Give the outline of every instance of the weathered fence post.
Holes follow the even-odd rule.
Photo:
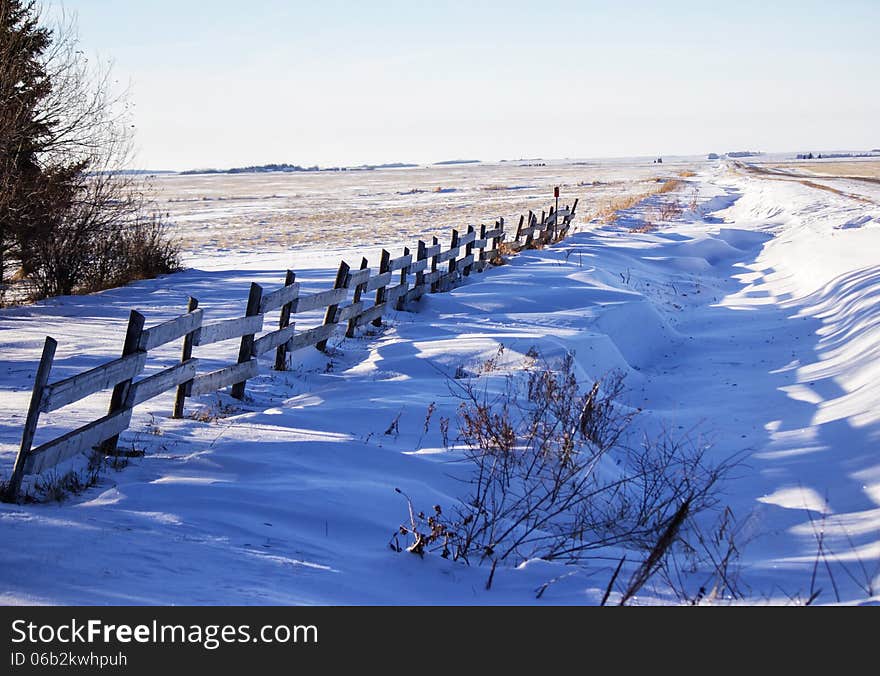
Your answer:
[[[525,216],[520,214],[520,219],[514,240],[517,244],[520,240],[521,234],[525,220]],[[531,225],[532,215],[531,209],[528,213],[528,217],[529,225]]]
[[[31,450],[40,414],[41,403],[44,389],[48,381],[58,342],[47,336],[44,345],[40,361],[35,378],[29,407],[23,430],[20,448],[15,461],[13,471],[8,483],[4,499],[12,501],[17,499],[24,474],[24,467]]]
[[[381,256],[379,274],[384,274],[390,270],[390,252],[384,249],[382,249]],[[376,290],[375,305],[378,306],[385,302],[387,291],[387,285],[379,288]],[[372,326],[379,327],[382,323],[382,319],[380,315],[372,321]]]
[[[471,256],[473,249],[473,238],[468,243],[465,248],[465,257]],[[473,261],[465,266],[461,273],[465,276],[469,276],[470,273],[473,266]],[[468,225],[467,234],[469,235],[475,232],[475,229],[473,225]]]
[[[137,352],[145,322],[145,317],[135,310],[131,310],[121,357],[125,357]],[[108,415],[122,410],[131,386],[132,379],[127,379],[114,386],[108,411]],[[118,444],[118,434],[106,440],[99,448],[100,453],[111,454],[115,452]]]
[[[339,266],[333,288],[335,289],[346,288],[350,269],[348,264],[342,261]],[[338,303],[328,307],[325,314],[323,325],[336,324],[336,315],[338,308]],[[326,352],[328,338],[317,342],[316,347],[318,350]]]
[[[245,315],[249,317],[260,314],[260,305],[262,297],[262,288],[259,284],[251,282],[247,306]],[[238,363],[243,363],[249,361],[253,355],[254,334],[245,334],[241,339],[238,361]],[[232,397],[240,400],[244,398],[246,385],[247,380],[244,380],[233,384],[231,391]]]
[[[454,284],[455,280],[457,265],[457,253],[450,258],[449,263],[446,281],[440,291],[446,291]],[[453,228],[451,237],[450,250],[458,248],[459,234],[457,230]]]
[[[285,343],[276,348],[276,355],[275,359],[274,370],[278,371],[282,371],[286,370],[286,358],[287,350],[286,343]],[[290,318],[293,301],[291,300],[286,303],[281,307],[279,323],[279,331],[287,328],[290,324]],[[284,286],[289,287],[295,283],[296,273],[288,269],[286,272]]]
[[[496,256],[500,258],[500,253],[497,253],[504,238],[504,234],[503,230],[504,226],[504,220],[502,216],[496,223],[496,228],[501,230],[500,234],[493,239],[493,248],[496,252]],[[520,226],[523,219],[521,215],[520,222]]]
[[[408,277],[411,265],[411,264],[402,267],[400,273],[399,284],[406,285],[408,281]],[[404,290],[399,295],[395,305],[397,311],[403,310],[405,301],[406,291]],[[403,250],[403,257],[410,255],[410,249],[405,246]]]
[[[569,210],[568,214],[565,218],[565,222],[563,231],[560,235],[560,238],[564,238],[567,234],[569,230],[574,219],[576,210],[579,202],[579,198],[576,198],[573,204]]]
[[[423,261],[426,257],[426,245],[423,240],[419,240],[417,246],[417,254],[416,261]],[[417,270],[415,281],[415,288],[424,287],[424,267],[418,271]]]
[[[437,272],[438,268],[438,260],[440,252],[438,251],[431,259],[431,272],[433,273]],[[431,284],[430,293],[436,293],[439,288],[439,279],[435,279]],[[439,243],[439,239],[435,236],[432,236],[432,247],[436,247]]]
[[[183,417],[185,402],[188,393],[188,389],[192,381],[188,381],[180,384],[177,388],[172,416],[172,418],[178,419]],[[192,358],[194,335],[198,329],[194,329],[193,331],[185,335],[183,345],[181,357],[181,364]],[[187,313],[194,312],[198,307],[199,301],[193,297],[189,297],[187,307]]]
[[[488,242],[484,242],[484,246],[480,248],[480,252],[478,256],[479,265],[478,266],[478,272],[482,272],[486,266],[486,250],[488,246]],[[485,238],[487,230],[485,223],[480,225],[480,233],[479,237],[481,241],[486,239]]]
[[[353,292],[352,305],[357,304],[360,300],[363,292],[366,288],[369,280],[366,280],[356,285]],[[353,316],[348,321],[348,325],[346,333],[346,337],[350,338],[354,337],[357,324],[357,316]],[[366,257],[362,257],[360,268],[362,271],[368,267],[368,261]]]
[[[534,231],[538,223],[536,214],[531,214],[531,217],[528,228],[529,232],[525,240],[525,244],[524,248],[528,249],[533,248],[534,236]],[[542,220],[541,222],[543,226],[544,214],[542,210]]]

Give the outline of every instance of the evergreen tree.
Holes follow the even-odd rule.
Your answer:
[[[144,186],[123,171],[131,149],[131,134],[123,98],[112,97],[109,71],[93,68],[79,47],[75,25],[68,22],[50,30],[44,26],[37,0],[0,0],[0,301],[4,284],[15,270],[35,298],[118,286],[132,279],[149,277],[177,269],[176,249],[164,237],[164,225],[145,214]]]
[[[34,2],[23,3],[19,0],[0,0],[0,285],[5,280],[8,257],[24,224],[34,219],[34,203],[31,199],[38,191],[40,171],[36,151],[40,138],[45,137],[47,130],[38,117],[37,109],[40,101],[47,96],[51,87],[40,59],[50,44],[50,31],[38,26]]]
[[[87,161],[46,161],[46,152],[53,144],[60,119],[45,115],[44,105],[53,92],[53,84],[46,70],[46,55],[52,44],[52,32],[39,24],[39,11],[34,1],[0,0],[0,285],[5,281],[11,263],[17,263],[25,275],[32,271],[30,252],[36,239],[48,235],[74,198],[76,178],[87,168]]]

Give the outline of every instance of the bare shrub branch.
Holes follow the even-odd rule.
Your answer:
[[[620,603],[629,602],[648,580],[661,571],[668,581],[682,576],[676,559],[692,561],[703,548],[695,519],[718,505],[717,486],[733,463],[709,464],[705,457],[708,447],[675,440],[666,435],[629,446],[633,421],[639,411],[620,405],[624,376],[614,372],[585,388],[576,379],[573,355],[568,355],[557,364],[539,363],[533,354],[527,370],[505,380],[505,390],[495,394],[478,390],[474,381],[453,381],[460,400],[458,419],[459,439],[463,442],[466,492],[448,515],[437,506],[430,517],[411,511],[409,524],[400,527],[398,534],[412,538],[409,550],[424,555],[434,550],[466,564],[515,565],[536,558],[580,566],[592,561],[621,560],[621,550],[632,552],[626,560],[643,560],[631,574]],[[733,560],[732,553],[715,559],[714,568],[725,569]],[[606,591],[606,600],[622,567],[621,562]]]

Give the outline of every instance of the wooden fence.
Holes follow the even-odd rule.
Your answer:
[[[464,235],[453,229],[449,246],[445,250],[435,236],[430,245],[419,240],[415,253],[405,246],[401,255],[393,259],[387,250],[382,251],[379,268],[371,270],[365,257],[356,271],[341,262],[332,289],[302,295],[294,272],[288,270],[283,286],[268,292],[252,282],[244,316],[207,323],[195,297],[189,299],[186,314],[145,329],[145,316],[132,309],[120,358],[62,380],[49,383],[57,342],[47,336],[35,380],[20,446],[5,498],[17,500],[25,474],[38,474],[90,448],[107,455],[115,453],[119,435],[129,427],[134,407],[176,387],[172,417],[182,418],[186,399],[231,387],[231,396],[243,399],[247,381],[258,374],[258,357],[275,351],[274,369],[285,370],[291,353],[311,345],[325,351],[328,342],[342,325],[348,338],[365,324],[381,325],[381,318],[391,309],[401,310],[427,293],[445,292],[463,278],[502,261],[502,256],[564,239],[571,228],[578,202],[569,207],[521,217],[513,239],[507,241],[503,218],[491,228],[469,226]],[[41,413],[51,412],[112,387],[107,415],[34,448],[33,443]],[[210,372],[201,372],[193,350],[210,344],[238,340],[238,357],[233,363]],[[181,339],[181,356],[178,364],[140,379],[151,350]],[[324,308],[323,322],[316,327],[296,332],[295,315]],[[279,310],[277,326],[267,330],[266,315]]]

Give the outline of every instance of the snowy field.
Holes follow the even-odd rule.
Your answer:
[[[196,257],[238,254],[262,255],[268,250],[335,249],[414,241],[436,235],[447,241],[451,230],[468,223],[492,223],[501,216],[509,222],[530,209],[540,212],[551,204],[554,185],[571,201],[577,196],[587,201],[584,208],[597,207],[620,195],[644,192],[659,179],[671,177],[691,166],[693,158],[668,158],[657,166],[650,161],[586,161],[578,163],[535,160],[474,165],[467,164],[369,171],[178,175],[159,175],[153,179],[154,204],[158,213],[168,214],[187,253]]]
[[[348,174],[160,177],[155,200],[176,219],[187,248],[188,271],[85,297],[60,298],[0,312],[0,474],[9,474],[44,335],[60,339],[53,380],[118,355],[129,309],[142,310],[149,325],[180,313],[193,294],[211,319],[240,315],[251,280],[277,287],[290,266],[306,288],[326,288],[341,257],[355,264],[363,254],[375,262],[377,248],[480,222],[551,204],[552,185],[562,185],[565,202],[580,197],[578,231],[561,244],[513,257],[509,264],[471,277],[451,293],[426,296],[409,312],[390,313],[383,328],[334,343],[330,357],[311,348],[294,354],[294,369],[283,374],[264,368],[243,404],[217,394],[188,402],[189,419],[170,420],[170,393],[139,407],[121,445],[146,451],[120,471],[109,469],[98,485],[60,504],[0,505],[0,603],[105,604],[598,604],[616,565],[616,558],[576,568],[539,560],[497,570],[487,591],[487,568],[391,551],[388,542],[408,513],[400,488],[422,507],[453,505],[461,494],[459,448],[446,448],[439,419],[455,419],[454,373],[476,374],[505,347],[492,376],[520,371],[532,347],[549,360],[573,352],[576,372],[586,385],[616,369],[626,376],[621,406],[639,410],[632,435],[666,433],[709,448],[709,458],[745,457],[720,496],[740,523],[741,585],[749,602],[803,603],[818,589],[814,603],[880,603],[880,185],[829,178],[825,190],[793,178],[751,173],[726,162],[679,161],[545,166],[467,166]],[[695,172],[675,194],[652,198],[611,223],[589,222],[589,214],[617,194],[637,194],[658,177],[675,176],[685,168]],[[89,398],[81,408],[44,415],[37,443],[104,413],[107,395]],[[636,603],[672,602],[670,591],[658,583],[645,588]],[[670,221],[657,221],[658,202],[678,197],[685,209]]]

